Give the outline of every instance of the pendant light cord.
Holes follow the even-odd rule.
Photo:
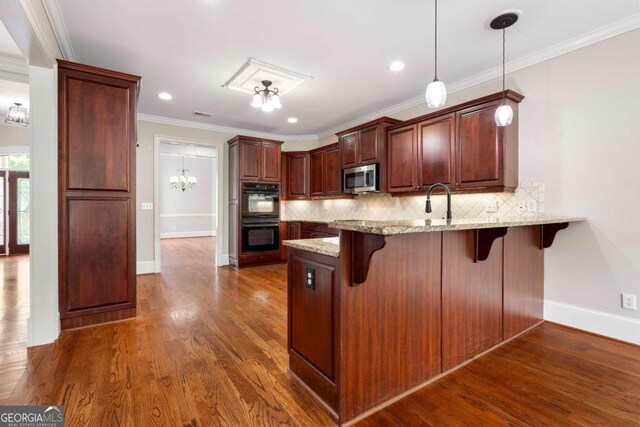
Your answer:
[[[435,54],[434,62],[435,64],[435,74],[434,79],[437,80],[438,60],[438,2],[439,1],[435,0],[435,50],[434,48]]]
[[[507,29],[503,28],[503,49],[502,56],[503,68],[502,79],[502,83],[503,93],[505,90],[505,83],[506,65],[505,67],[506,59],[506,30]]]

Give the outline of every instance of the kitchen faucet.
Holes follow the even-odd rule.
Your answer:
[[[431,213],[432,211],[431,202],[430,198],[433,191],[437,188],[442,188],[446,191],[447,195],[447,208],[446,219],[448,220],[452,219],[451,202],[451,192],[448,186],[444,184],[440,183],[436,183],[431,186],[430,187],[427,193],[426,205],[425,210],[426,213]]]

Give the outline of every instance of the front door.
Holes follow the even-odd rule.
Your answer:
[[[9,206],[8,210],[9,234],[9,253],[12,255],[29,253],[30,231],[30,185],[29,172],[25,171],[8,171],[9,193]]]

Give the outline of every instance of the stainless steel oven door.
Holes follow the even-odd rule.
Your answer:
[[[375,192],[379,191],[379,167],[377,163],[373,165],[367,165],[344,170],[344,193],[354,193]]]

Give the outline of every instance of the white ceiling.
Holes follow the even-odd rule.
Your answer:
[[[0,20],[0,56],[19,59],[24,58],[21,52],[10,35],[4,24]]]
[[[49,10],[59,10],[63,19],[53,19],[59,41],[69,40],[71,45],[62,50],[74,52],[76,61],[142,75],[140,113],[279,134],[316,134],[423,94],[427,83],[433,78],[433,0],[335,0],[313,1],[287,0],[192,0],[170,1],[144,0],[44,0]],[[639,13],[639,0],[448,0],[439,2],[440,79],[449,85],[498,66],[501,61],[501,33],[488,28],[488,22],[503,11],[516,9],[522,12],[521,20],[507,33],[508,60],[521,58],[625,19]],[[282,98],[283,109],[268,113],[250,107],[251,95],[221,87],[249,57],[314,77]],[[387,69],[388,63],[398,59],[407,63],[403,72],[393,73]],[[156,96],[161,90],[173,94],[173,101],[162,101]],[[195,110],[211,113],[212,118],[200,118],[191,113]],[[294,125],[287,123],[288,116],[296,116],[300,121]]]

